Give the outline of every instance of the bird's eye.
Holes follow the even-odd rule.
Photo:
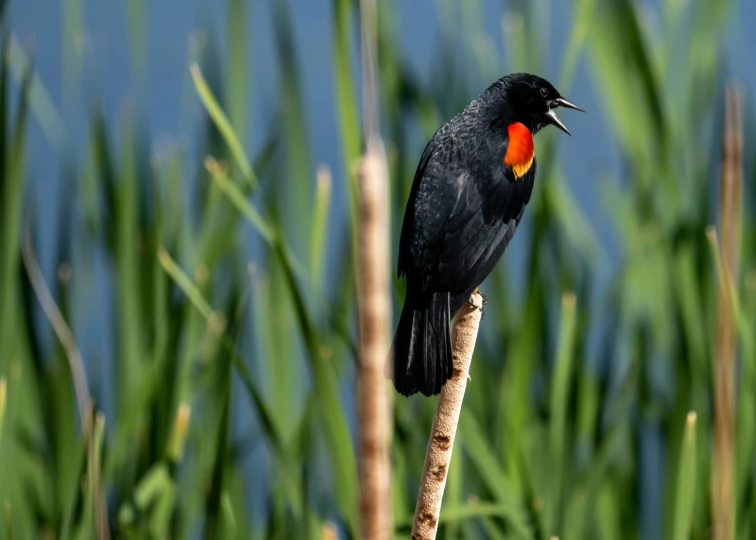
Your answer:
[[[546,98],[548,95],[548,91],[545,87],[541,87],[543,88],[540,88],[540,92],[542,96],[542,97]]]

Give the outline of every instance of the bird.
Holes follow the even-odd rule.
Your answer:
[[[566,99],[546,79],[527,73],[514,73],[498,79],[459,113],[440,127],[428,142],[417,166],[405,211],[399,242],[397,274],[406,280],[406,295],[387,364],[387,371],[399,393],[407,397],[419,392],[426,396],[437,394],[453,373],[450,321],[489,274],[500,259],[518,227],[533,190],[536,174],[536,161],[533,136],[544,127],[552,125],[571,135],[555,112],[556,107],[584,110]]]

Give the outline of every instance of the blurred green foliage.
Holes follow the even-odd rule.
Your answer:
[[[347,538],[358,530],[354,410],[355,333],[354,288],[355,161],[360,151],[355,1],[333,0],[333,75],[343,162],[334,165],[342,182],[332,185],[327,171],[317,176],[303,119],[302,91],[287,2],[274,2],[273,16],[278,72],[281,81],[280,124],[251,159],[247,154],[248,61],[245,56],[245,1],[228,0],[225,70],[215,69],[217,58],[200,53],[192,70],[194,87],[208,114],[195,155],[178,148],[153,158],[135,112],[148,97],[140,94],[115,127],[93,112],[83,160],[61,154],[71,179],[58,204],[83,214],[58,226],[55,258],[59,280],[48,285],[66,321],[73,327],[72,307],[88,298],[94,253],[103,252],[113,287],[114,353],[87,359],[88,366],[111,365],[114,414],[78,417],[68,350],[44,338],[40,307],[21,256],[23,238],[33,235],[34,211],[25,195],[27,128],[33,117],[58,152],[65,153],[66,129],[31,61],[5,23],[1,25],[0,111],[0,538],[91,538],[105,527],[118,538],[317,538],[329,521]],[[441,517],[441,538],[709,538],[711,533],[710,472],[716,272],[703,230],[716,216],[722,44],[727,2],[666,0],[659,3],[661,31],[651,33],[640,5],[629,0],[576,0],[557,86],[567,95],[580,58],[586,57],[622,158],[621,176],[600,179],[619,245],[619,270],[605,288],[595,280],[602,249],[573,196],[556,156],[553,132],[539,136],[539,180],[528,213],[532,226],[517,235],[526,257],[523,281],[514,282],[501,264],[485,289],[498,314],[483,321],[485,336],[476,352]],[[444,34],[435,78],[448,84],[421,84],[408,68],[393,36],[392,2],[381,3],[379,31],[382,126],[391,160],[393,232],[397,232],[419,152],[406,118],[419,122],[425,138],[472,97],[460,74],[465,61],[447,39],[451,28],[477,38],[482,34],[474,16],[461,20],[450,2],[438,3]],[[397,537],[408,537],[435,400],[395,398],[394,502]],[[738,366],[736,499],[737,539],[756,537],[756,363],[752,347],[742,347]],[[482,37],[473,47],[481,74],[493,80],[499,67],[540,72],[549,14],[546,3],[512,0],[503,32],[504,58]],[[746,346],[756,325],[756,234],[747,211],[742,226],[742,267],[736,270],[741,342]],[[140,30],[147,3],[129,2],[133,72],[146,79]],[[350,215],[344,230],[328,236],[332,192],[345,192]],[[68,48],[64,52],[65,96],[80,88],[80,62]],[[69,38],[80,29],[82,1],[65,2],[63,29]],[[647,452],[655,440],[663,445],[660,471],[649,468]],[[647,476],[659,474],[664,492],[649,498]],[[255,420],[246,436],[232,429],[236,417]],[[322,261],[333,258],[339,280],[325,279]],[[242,239],[255,237],[251,261]],[[95,410],[107,396],[93,387]],[[249,455],[258,462],[250,475]]]

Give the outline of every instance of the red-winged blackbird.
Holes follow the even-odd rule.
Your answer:
[[[560,106],[582,110],[562,97],[548,81],[530,74],[511,74],[498,80],[435,133],[425,148],[416,171],[405,213],[400,239],[398,263],[398,277],[406,276],[407,290],[404,305],[389,360],[393,360],[393,381],[398,392],[408,396],[419,391],[426,395],[437,394],[452,374],[450,320],[487,276],[501,257],[515,232],[532,192],[536,170],[533,135],[550,123],[570,134],[553,110]]]

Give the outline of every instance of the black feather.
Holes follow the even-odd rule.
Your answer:
[[[393,365],[393,379],[396,389],[403,395],[409,396],[419,391],[427,396],[439,393],[442,386],[451,376],[453,370],[450,327],[450,293],[434,293],[425,298],[418,298],[408,293],[406,298],[389,360]]]

